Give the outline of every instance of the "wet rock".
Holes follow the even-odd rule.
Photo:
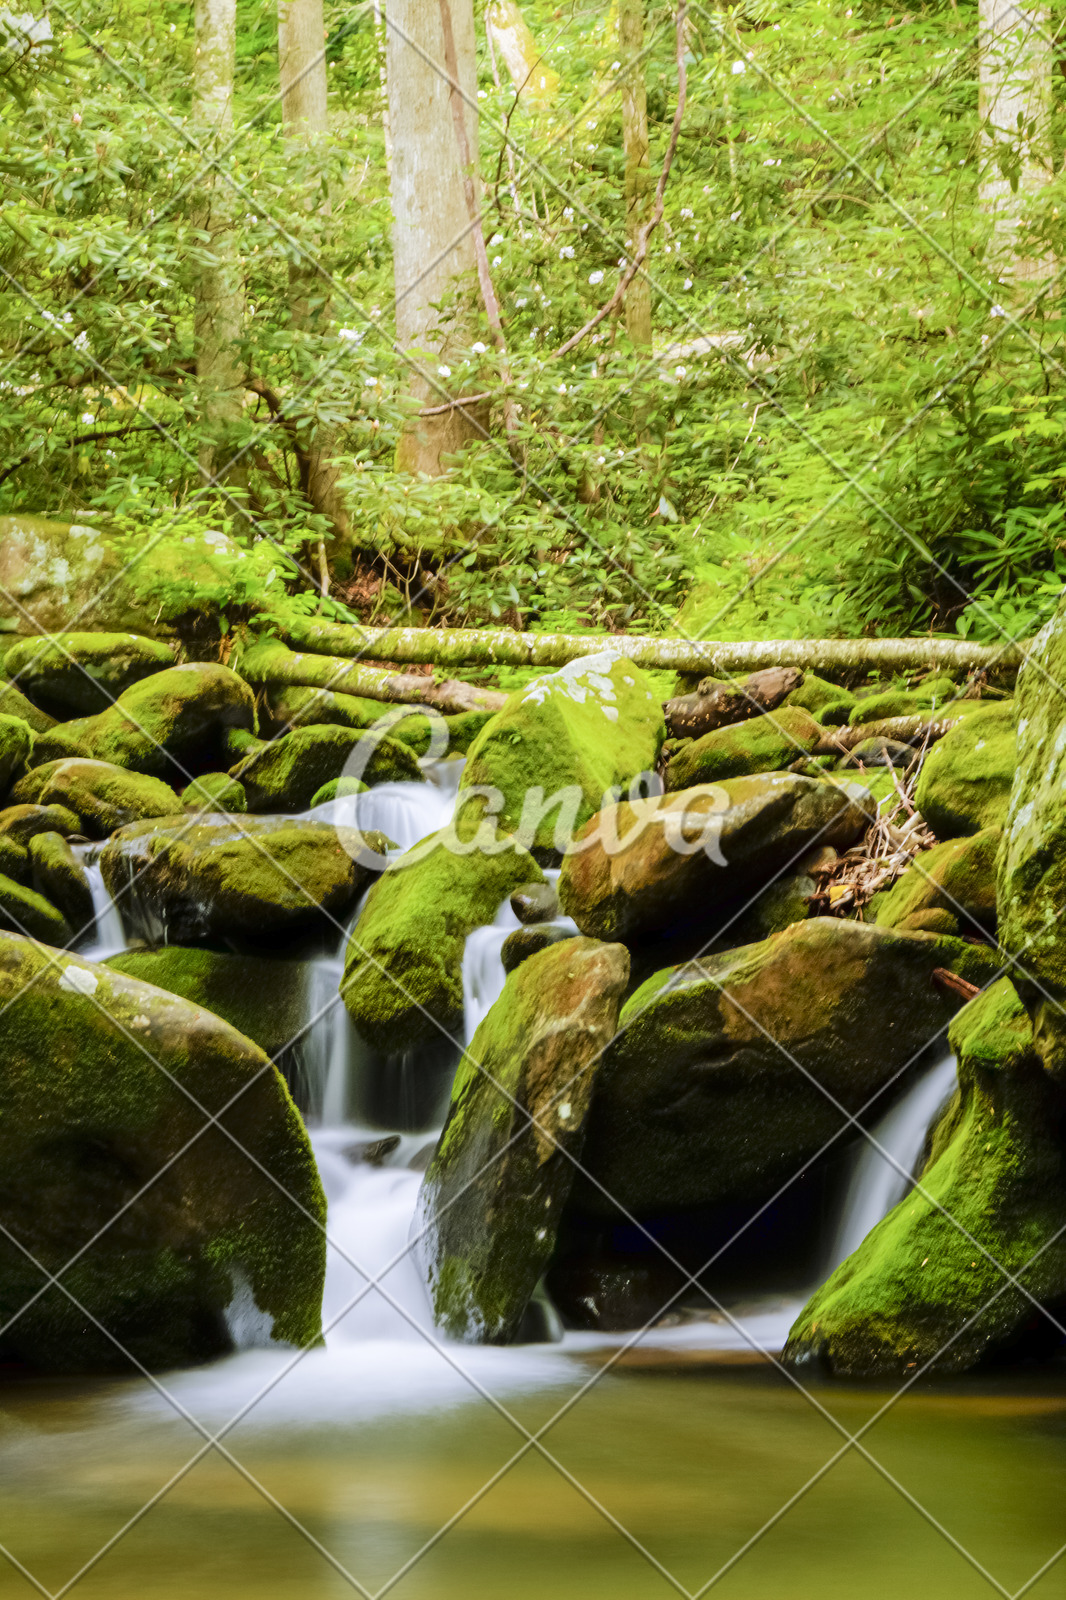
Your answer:
[[[247,798],[243,785],[226,771],[206,774],[187,785],[180,795],[181,806],[191,811],[208,811],[232,814],[244,814],[248,811]]]
[[[831,721],[826,714],[832,709],[832,725],[841,725],[847,723],[851,708],[855,703],[855,697],[849,691],[823,679],[808,671],[804,673],[803,683],[790,692],[785,703],[806,710],[821,724],[826,725]]]
[[[46,806],[55,804],[75,813],[80,820],[80,830],[92,838],[106,838],[116,829],[143,819],[173,815],[181,809],[178,796],[165,782],[138,772],[129,772],[111,763],[100,760],[63,759],[34,769],[15,785],[11,795],[19,802]]]
[[[670,735],[680,738],[697,738],[715,729],[742,721],[759,713],[772,710],[783,702],[788,694],[802,683],[803,671],[793,667],[772,667],[754,672],[743,681],[708,678],[701,681],[694,693],[672,698],[664,706],[665,718]]]
[[[807,872],[785,874],[758,892],[735,920],[727,925],[721,936],[730,945],[739,946],[760,941],[807,919],[811,911],[810,901],[817,891],[815,879]]]
[[[510,896],[510,906],[519,921],[526,925],[552,920],[559,915],[559,904],[557,895],[553,887],[547,881],[522,885]]]
[[[14,717],[25,723],[35,734],[43,734],[53,727],[54,719],[34,705],[22,692],[17,685],[0,676],[0,714]],[[5,519],[0,518],[0,524]]]
[[[37,804],[23,803],[9,806],[0,811],[0,839],[6,839],[24,845],[36,834],[55,831],[65,838],[80,834],[81,824],[78,815],[66,806],[55,804]]]
[[[960,691],[949,677],[928,678],[913,690],[891,687],[857,699],[848,720],[853,725],[899,716],[905,716],[928,711],[940,710],[955,701]]]
[[[883,737],[872,737],[855,746],[841,764],[841,768],[859,767],[908,767],[916,758],[916,752],[912,747],[899,741]]]
[[[61,913],[75,933],[79,934],[93,925],[94,913],[91,889],[85,869],[71,846],[61,834],[54,832],[43,832],[35,835],[29,841],[28,853],[32,871],[33,888]]]
[[[257,1324],[263,1340],[305,1347],[318,1341],[325,1260],[325,1202],[307,1135],[281,1080],[260,1050],[213,1015],[152,987],[72,956],[56,956],[10,936],[0,941],[0,1224],[0,1346],[4,1355],[46,1371],[131,1370],[123,1348],[153,1371],[215,1356],[232,1347],[226,1312]],[[62,1286],[48,1286],[44,1274],[62,1272]]]
[[[351,1144],[343,1147],[341,1154],[353,1165],[368,1165],[375,1168],[386,1166],[389,1157],[395,1153],[401,1142],[400,1135],[389,1135],[379,1139]]]
[[[986,706],[979,705],[935,744],[925,759],[915,792],[915,803],[940,840],[978,833],[986,828],[1004,825],[1018,754],[1014,728],[1014,709],[1012,700]]]
[[[5,794],[14,779],[22,773],[31,757],[34,741],[34,734],[28,725],[19,718],[0,714],[0,795]]]
[[[366,1042],[385,1055],[438,1041],[443,1033],[453,1038],[461,1034],[463,1020],[462,959],[466,937],[478,927],[492,922],[499,907],[516,888],[534,880],[539,870],[528,853],[506,839],[494,853],[455,849],[455,835],[448,830],[425,839],[389,865],[370,892],[348,944],[342,994],[357,1029]]]
[[[85,617],[142,626],[142,611],[133,604],[122,579],[122,561],[103,533],[95,527],[61,522],[29,514],[0,517],[0,614],[13,627],[24,632],[62,630],[73,617]]]
[[[1061,1345],[1063,1335],[1039,1307],[1061,1308],[1066,1296],[1066,1154],[1061,1137],[1066,1094],[1042,1069],[1028,1016],[1009,980],[1004,978],[964,1008],[952,1025],[950,1038],[959,1060],[960,1094],[935,1132],[930,1160],[915,1188],[872,1232],[808,1303],[793,1329],[784,1356],[796,1366],[811,1363],[838,1374],[864,1377],[909,1376],[925,1369],[941,1372],[967,1370],[993,1355],[1037,1356]]]
[[[18,641],[7,654],[3,669],[37,705],[60,720],[100,713],[134,683],[174,664],[174,647],[133,633],[95,633],[77,632]]]
[[[81,722],[68,724],[58,724],[44,732],[35,735],[32,752],[27,762],[28,767],[37,767],[65,758],[92,759],[92,749],[84,737]]]
[[[653,975],[628,1001],[619,1019],[619,1032],[601,1066],[583,1161],[589,1178],[576,1181],[572,1202],[590,1214],[610,1214],[608,1195],[637,1217],[725,1201],[765,1198],[847,1128],[846,1113],[856,1114],[944,1030],[961,1001],[932,983],[933,969],[947,967],[971,981],[984,982],[999,969],[994,952],[957,940],[891,931],[836,919],[814,918],[756,944]]]
[[[583,824],[603,803],[604,795],[655,767],[664,732],[663,710],[650,684],[638,668],[609,652],[577,659],[557,672],[541,675],[511,696],[471,745],[460,785],[460,803],[467,791],[488,785],[503,797],[500,809],[491,813],[497,826],[546,860],[565,848],[573,829]],[[471,796],[465,803],[475,809],[488,802]]]
[[[231,728],[254,734],[256,723],[253,691],[238,675],[218,663],[190,663],[160,671],[126,689],[113,706],[96,718],[86,736],[95,757],[137,772],[185,784],[195,773],[217,770],[232,764],[233,756],[226,760],[225,736]]]
[[[332,724],[355,729],[369,729],[384,718],[389,725],[388,735],[409,746],[421,757],[428,753],[435,730],[443,729],[447,739],[441,754],[465,753],[477,735],[495,714],[489,711],[475,711],[441,718],[428,716],[400,707],[340,692],[299,686],[290,686],[268,690],[268,714],[276,733],[307,724]]]
[[[525,960],[551,945],[576,937],[572,931],[563,928],[547,926],[522,927],[508,935],[501,948],[501,963],[506,973],[512,972]]]
[[[311,809],[334,800],[367,792],[367,786],[362,780],[343,776],[330,780],[312,795]]]
[[[184,814],[161,822],[134,824],[116,832],[100,854],[101,871],[113,899],[123,892],[124,914],[148,941],[184,943],[202,938],[234,936],[266,940],[340,928],[380,863],[379,836],[299,819],[205,816],[193,821]]]
[[[783,706],[778,709],[708,733],[697,739],[683,741],[671,750],[665,780],[667,791],[673,792],[741,776],[784,769],[815,747],[822,735],[822,729],[807,712],[797,707]]]
[[[232,769],[232,776],[243,783],[251,812],[306,810],[324,784],[343,775],[356,777],[371,786],[381,782],[424,781],[416,756],[408,747],[386,736],[363,735],[360,731],[331,726],[301,727],[276,739]]]
[[[696,926],[710,936],[757,890],[817,845],[848,848],[868,826],[870,803],[865,790],[854,784],[833,784],[789,773],[731,780],[641,802],[622,802],[610,807],[588,824],[563,862],[558,891],[564,911],[590,936],[610,939],[640,937]]]
[[[951,840],[919,853],[894,885],[872,897],[867,914],[880,926],[904,930],[994,936],[996,927],[996,863],[1002,832],[996,827],[959,840]]]
[[[624,947],[579,939],[539,952],[508,977],[502,995],[478,1029],[456,1076],[447,1122],[420,1192],[419,1219],[425,1230],[421,1246],[436,1321],[449,1337],[480,1343],[512,1342],[553,1249],[558,1222],[573,1179],[601,1053],[613,1034],[630,964]]]
[[[104,963],[111,969],[178,996],[224,1020],[271,1056],[276,1058],[299,1037],[306,1026],[310,985],[310,968],[307,962],[232,954],[172,944],[153,950],[125,951]]]
[[[47,944],[64,947],[73,939],[73,930],[63,915],[44,895],[10,878],[0,876],[0,928],[8,932],[23,934]]]

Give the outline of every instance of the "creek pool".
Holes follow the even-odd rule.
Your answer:
[[[1066,1594],[1066,1561],[1048,1567],[1066,1539],[1066,1371],[914,1388],[884,1412],[860,1441],[873,1461],[852,1447],[823,1472],[843,1443],[891,1401],[891,1391],[818,1384],[801,1394],[772,1367],[731,1364],[693,1353],[638,1349],[591,1385],[541,1438],[552,1461],[523,1446],[604,1366],[605,1350],[485,1351],[470,1370],[499,1408],[465,1383],[436,1389],[415,1349],[369,1344],[310,1355],[287,1397],[288,1375],[224,1440],[239,1468],[212,1449],[162,1493],[204,1441],[145,1381],[9,1381],[0,1394],[0,1540],[41,1587],[6,1563],[0,1568],[0,1595],[58,1594],[90,1562],[71,1591],[83,1600],[321,1600],[386,1591],[401,1600],[631,1600],[714,1591],[735,1600],[963,1600],[997,1592],[1046,1600]],[[179,1403],[213,1432],[277,1369],[277,1356],[252,1351],[166,1384]]]

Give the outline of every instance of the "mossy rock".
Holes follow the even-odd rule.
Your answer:
[[[267,940],[340,929],[373,874],[383,862],[380,836],[295,818],[273,817],[234,818],[206,813],[197,819],[177,815],[162,823],[138,824],[117,831],[100,854],[102,874],[113,899],[122,894],[124,915],[150,943],[185,943],[204,938],[240,937]]]
[[[579,936],[566,928],[544,924],[521,927],[509,934],[501,946],[500,957],[504,972],[509,974],[532,956],[551,946]]]
[[[558,1224],[578,1164],[600,1057],[614,1033],[630,963],[625,947],[576,938],[532,956],[507,978],[503,992],[479,1026],[457,1073],[446,1122],[419,1196],[420,1254],[424,1263],[436,1323],[451,1338],[473,1343],[509,1344],[519,1335],[523,1316],[553,1252]]]
[[[584,828],[563,863],[558,886],[561,905],[585,935],[607,939],[641,939],[695,928],[711,937],[758,891],[816,844],[847,849],[867,829],[873,808],[866,791],[855,784],[840,785],[792,774],[770,774],[729,780],[642,802],[621,802],[606,808]]]
[[[915,792],[915,803],[939,840],[978,833],[988,827],[1001,827],[1005,821],[1018,754],[1014,725],[1013,700],[985,706],[979,705],[932,747],[923,765]]]
[[[24,846],[38,833],[55,831],[64,837],[81,834],[81,820],[74,811],[63,805],[23,803],[9,806],[0,811],[0,839],[6,839]]]
[[[86,834],[94,838],[106,838],[116,829],[140,819],[171,816],[181,808],[175,791],[161,780],[95,759],[85,760],[73,758],[60,760],[32,770],[15,785],[12,795],[19,802],[44,805],[59,804],[76,813]]]
[[[280,733],[309,724],[331,724],[345,727],[368,729],[385,718],[390,736],[410,746],[420,758],[429,752],[434,729],[442,723],[447,734],[447,744],[442,754],[465,754],[470,745],[495,714],[488,711],[473,711],[449,717],[430,717],[414,710],[340,692],[301,686],[268,689],[267,714],[275,731]]]
[[[65,917],[44,895],[10,878],[0,875],[0,928],[7,932],[22,934],[46,944],[64,947],[74,938],[73,930]]]
[[[123,575],[123,561],[101,529],[23,513],[0,517],[0,617],[14,630],[47,632],[66,628],[73,617],[107,618],[111,626],[143,627],[151,624],[145,608],[134,600]]]
[[[199,772],[219,770],[227,765],[225,735],[231,728],[254,734],[256,727],[254,696],[250,687],[226,666],[210,663],[189,663],[157,672],[124,691],[115,704],[96,719],[88,739],[95,756],[135,772],[184,783]]]
[[[827,703],[815,714],[815,719],[821,725],[826,727],[847,725],[854,706],[854,700],[852,696],[842,697]]]
[[[130,633],[101,633],[75,632],[21,640],[12,647],[5,659],[5,673],[18,680],[19,686],[39,707],[60,719],[101,713],[132,684],[174,664],[174,649],[171,645]]]
[[[583,1161],[588,1177],[575,1184],[573,1203],[590,1214],[613,1215],[619,1206],[642,1218],[688,1207],[764,1200],[848,1128],[848,1114],[857,1114],[945,1030],[960,1001],[931,982],[934,968],[947,967],[970,981],[985,982],[999,969],[994,952],[961,940],[903,933],[821,916],[795,925],[765,941],[654,974],[630,997],[620,1016],[618,1039],[608,1050],[601,1067]]]
[[[33,874],[28,844],[18,840],[8,833],[0,833],[0,873],[27,887],[33,887]]]
[[[759,942],[810,917],[810,901],[817,888],[814,878],[803,871],[785,874],[766,885],[722,932],[721,939],[730,946],[739,946]]]
[[[666,789],[671,792],[759,773],[781,770],[814,749],[822,735],[822,730],[809,713],[799,707],[783,706],[774,711],[714,730],[697,739],[681,741],[672,751],[666,771]]]
[[[37,767],[65,758],[92,759],[92,751],[88,740],[83,737],[84,729],[80,721],[69,724],[58,724],[45,732],[35,735],[33,748],[27,766]]]
[[[192,781],[182,792],[180,798],[181,804],[190,811],[212,811],[233,814],[242,814],[248,811],[247,798],[243,785],[226,771],[206,774]]]
[[[949,677],[930,678],[914,689],[890,688],[857,700],[850,714],[849,722],[855,725],[896,717],[937,712],[943,716],[945,706],[952,705],[960,691]]]
[[[371,786],[380,783],[402,781],[424,782],[417,758],[411,749],[388,736],[370,735],[359,730],[327,725],[301,727],[280,737],[233,768],[231,775],[245,787],[249,810],[258,813],[272,811],[303,811],[310,807],[318,790],[333,778],[352,775]]]
[[[32,871],[33,888],[61,913],[77,936],[93,927],[95,917],[91,888],[83,865],[66,839],[57,832],[43,832],[33,836],[29,842],[28,853]]]
[[[348,944],[342,994],[357,1029],[368,1045],[386,1055],[437,1042],[443,1035],[461,1039],[463,1020],[462,959],[466,938],[475,928],[492,923],[501,903],[521,885],[544,879],[531,855],[507,837],[495,841],[491,852],[456,847],[455,835],[448,830],[426,838],[391,864],[371,890]]]
[[[329,803],[337,799],[356,795],[367,792],[368,787],[362,780],[342,775],[327,782],[313,795],[310,805],[312,810],[318,806]]]
[[[541,675],[510,696],[503,709],[492,718],[471,745],[460,784],[460,805],[467,790],[485,787],[497,793],[492,799],[480,798],[472,809],[487,805],[494,824],[546,859],[565,849],[573,832],[603,805],[604,798],[655,766],[665,730],[661,704],[639,668],[610,652],[578,659],[556,672]]]
[[[176,995],[221,1018],[275,1058],[296,1040],[307,1024],[311,966],[308,962],[233,954],[169,944],[156,950],[125,951],[105,962],[112,969]]]
[[[23,722],[36,734],[46,733],[54,724],[54,719],[34,705],[21,691],[17,685],[4,679],[0,679],[0,715],[15,717]]]
[[[873,896],[868,911],[877,925],[891,928],[994,936],[996,927],[996,863],[1002,832],[996,827],[959,840],[950,840],[918,854],[900,878],[889,888]]]
[[[854,704],[854,697],[849,691],[823,679],[809,671],[805,671],[802,683],[785,698],[784,705],[798,707],[807,711],[819,722],[823,720],[821,714],[829,707],[845,707]],[[848,720],[845,713],[843,721]]]
[[[914,1189],[868,1236],[803,1309],[784,1351],[787,1361],[849,1376],[898,1378],[922,1371],[958,1372],[996,1356],[1040,1354],[1061,1343],[1061,1334],[1038,1307],[1061,1307],[1066,1296],[1066,1154],[1061,1137],[1066,1095],[1042,1070],[1027,1013],[1009,980],[1004,977],[966,1006],[953,1023],[949,1037],[959,1059],[960,1097],[936,1131],[931,1160]]]
[[[31,759],[34,742],[34,732],[21,718],[0,714],[0,795],[6,794],[14,779],[24,771]]]
[[[302,1347],[318,1343],[325,1264],[325,1202],[307,1135],[279,1075],[256,1046],[209,1012],[122,974],[9,937],[0,941],[0,1174],[0,1223],[29,1253],[0,1241],[0,1349],[4,1355],[50,1372],[130,1371],[129,1356],[154,1371],[217,1356],[233,1346],[226,1313],[259,1323],[261,1339]],[[62,1286],[47,1286],[45,1274],[62,1272]]]

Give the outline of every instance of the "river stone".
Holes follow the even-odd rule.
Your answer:
[[[577,937],[570,929],[543,924],[522,927],[509,934],[501,946],[500,959],[505,973],[512,972],[527,959],[554,944]]]
[[[511,839],[501,838],[491,852],[458,847],[451,829],[429,836],[389,865],[372,889],[348,943],[342,993],[358,1032],[371,1047],[386,1055],[439,1042],[443,1036],[461,1038],[463,1022],[462,960],[466,937],[478,927],[492,923],[499,907],[516,888],[536,880],[540,871],[531,856]]]
[[[4,671],[38,705],[61,720],[102,712],[132,684],[174,664],[174,649],[170,645],[130,633],[65,633],[45,638],[28,638],[15,643],[5,658]]]
[[[0,833],[0,873],[27,887],[33,888],[33,873],[28,845],[5,833]]]
[[[35,734],[33,748],[27,764],[31,768],[45,765],[51,762],[66,758],[92,759],[92,751],[89,743],[82,735],[83,731],[80,722],[69,724],[58,724],[41,733]]]
[[[352,728],[370,729],[384,717],[390,736],[414,749],[417,755],[424,756],[429,751],[435,728],[445,732],[448,740],[439,754],[463,754],[495,713],[488,711],[474,711],[446,717],[430,717],[423,712],[340,692],[303,686],[267,689],[267,713],[275,731],[281,733],[307,724],[331,724]]]
[[[974,834],[988,827],[1004,825],[1018,753],[1014,727],[1014,702],[1006,701],[986,706],[979,705],[932,747],[923,765],[915,792],[915,803],[939,840]]]
[[[55,831],[66,837],[81,833],[81,823],[77,814],[65,806],[24,803],[9,806],[0,811],[0,839],[8,839],[25,846],[34,835],[44,832]]]
[[[335,800],[367,792],[368,786],[361,780],[342,775],[327,782],[312,796],[310,808],[312,811],[317,807]]]
[[[995,935],[996,923],[996,860],[1002,834],[1000,828],[989,828],[975,835],[945,842],[918,854],[894,885],[871,898],[867,913],[877,925],[909,931]]]
[[[460,804],[466,791],[487,787],[497,795],[482,798],[474,807],[487,805],[496,825],[547,860],[566,848],[572,833],[603,805],[604,797],[655,766],[665,730],[661,705],[645,674],[626,660],[608,651],[575,660],[555,673],[540,675],[512,695],[472,743],[460,784]]]
[[[0,1344],[3,1354],[47,1371],[130,1370],[126,1352],[153,1371],[215,1356],[232,1347],[225,1310],[260,1324],[260,1338],[302,1347],[318,1343],[325,1262],[325,1202],[307,1134],[280,1078],[259,1049],[215,1016],[189,1003],[101,966],[8,937],[0,942],[0,1221],[34,1260],[0,1237]],[[44,1272],[62,1273],[61,1286],[45,1287]]]
[[[147,818],[171,816],[181,808],[175,791],[162,781],[97,759],[62,759],[34,769],[16,784],[12,794],[17,801],[47,805],[55,803],[67,808],[80,818],[82,830],[92,838],[107,838],[116,828]]]
[[[28,699],[15,684],[9,682],[4,678],[0,678],[0,715],[14,717],[26,724],[36,734],[46,734],[54,725],[54,719],[34,705]]]
[[[1043,1071],[1027,1014],[1008,978],[1002,978],[964,1008],[952,1025],[949,1037],[959,1061],[960,1094],[935,1131],[931,1157],[915,1189],[880,1222],[804,1308],[791,1333],[784,1357],[797,1366],[812,1362],[837,1374],[865,1377],[910,1376],[922,1370],[961,1371],[995,1354],[1042,1354],[1061,1344],[1061,1332],[1039,1311],[1039,1304],[1061,1309],[1066,1297],[1066,1161],[1061,1132],[1066,1114],[1066,1092]],[[1008,1273],[1029,1291],[1028,1296],[1008,1281]]]
[[[357,729],[312,725],[284,734],[233,768],[232,776],[244,786],[250,812],[308,810],[318,790],[327,782],[343,775],[356,777],[371,786],[382,782],[424,781],[416,756],[408,747],[387,736],[366,735]]]
[[[857,725],[899,716],[906,716],[939,710],[943,714],[945,706],[952,704],[960,693],[957,685],[948,677],[929,678],[912,690],[894,687],[857,699],[849,718],[850,724]]]
[[[0,713],[0,795],[5,794],[14,779],[23,772],[31,758],[34,742],[33,730],[20,718]]]
[[[503,1344],[515,1340],[528,1304],[553,1252],[559,1217],[571,1187],[602,1052],[613,1035],[630,965],[625,947],[576,938],[533,955],[507,978],[502,994],[478,1028],[456,1075],[447,1120],[419,1196],[420,1251],[426,1269],[435,1320],[448,1337],[475,1343]]]
[[[545,882],[523,884],[510,896],[510,906],[520,922],[527,925],[551,920],[560,914],[558,897],[553,887]]]
[[[755,892],[816,845],[848,848],[867,828],[873,809],[865,790],[852,783],[834,784],[792,774],[770,774],[730,780],[640,802],[622,802],[609,807],[584,828],[562,865],[559,883],[560,903],[585,935],[608,939],[642,937],[696,924],[712,933]]]
[[[254,697],[251,688],[229,668],[215,663],[188,663],[160,671],[126,689],[116,702],[96,719],[88,740],[97,758],[152,776],[186,782],[198,772],[218,770],[228,765],[223,735],[233,727],[253,733],[256,727]]]
[[[32,870],[33,888],[59,910],[77,935],[93,927],[95,919],[91,888],[85,869],[72,847],[61,834],[52,831],[36,834],[30,839],[28,852]]]
[[[40,516],[21,514],[0,517],[0,617],[20,633],[49,632],[66,628],[76,619],[102,619],[138,627],[145,619],[140,608],[133,603],[122,577],[122,565],[116,552],[99,528],[50,520]]]
[[[150,943],[191,941],[199,938],[241,936],[265,940],[330,929],[340,932],[359,895],[382,859],[376,852],[381,837],[323,823],[283,817],[240,817],[204,814],[193,820],[187,815],[122,828],[109,841],[100,855],[101,869],[112,899],[123,893],[124,915]]]
[[[72,928],[64,916],[44,895],[8,877],[0,876],[0,928],[8,932],[22,934],[46,944],[65,947],[74,937]]]
[[[207,811],[235,814],[244,814],[248,810],[246,793],[242,784],[227,772],[207,773],[194,780],[184,788],[180,796],[181,804],[188,810],[196,812]]]
[[[799,707],[783,706],[773,711],[713,730],[697,739],[681,741],[672,747],[666,770],[665,784],[668,791],[673,792],[741,776],[783,769],[812,750],[824,732],[808,712]]]
[[[125,951],[104,963],[112,969],[176,995],[220,1017],[274,1058],[296,1040],[307,1025],[311,966],[307,962],[233,954],[169,944],[156,950]]]
[[[786,697],[785,705],[799,707],[807,711],[820,723],[824,723],[824,714],[829,707],[838,708],[838,722],[847,723],[850,708],[855,702],[854,696],[848,691],[819,677],[810,671],[805,671],[802,683]]]
[[[618,1033],[601,1066],[583,1161],[589,1177],[576,1182],[573,1202],[589,1213],[610,1214],[614,1203],[641,1217],[688,1207],[764,1199],[848,1128],[846,1113],[857,1114],[943,1031],[961,1002],[931,981],[934,968],[946,967],[979,984],[999,970],[993,951],[958,940],[902,933],[833,918],[813,918],[764,941],[655,974],[632,995],[621,1013]]]

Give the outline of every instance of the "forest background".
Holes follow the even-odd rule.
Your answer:
[[[129,554],[135,585],[167,617],[211,605],[231,619],[259,603],[338,616],[563,630],[681,631],[722,639],[940,632],[994,640],[1031,634],[1050,613],[1066,579],[1066,380],[1058,261],[1066,260],[1062,8],[1029,13],[953,0],[923,5],[756,0],[737,7],[565,4],[420,0],[355,5],[285,0],[267,0],[130,0],[53,4],[44,15],[0,13],[0,510],[104,525]],[[434,238],[442,204],[470,218],[455,236]],[[445,86],[419,123],[420,72]],[[188,541],[208,553],[189,575]]]

